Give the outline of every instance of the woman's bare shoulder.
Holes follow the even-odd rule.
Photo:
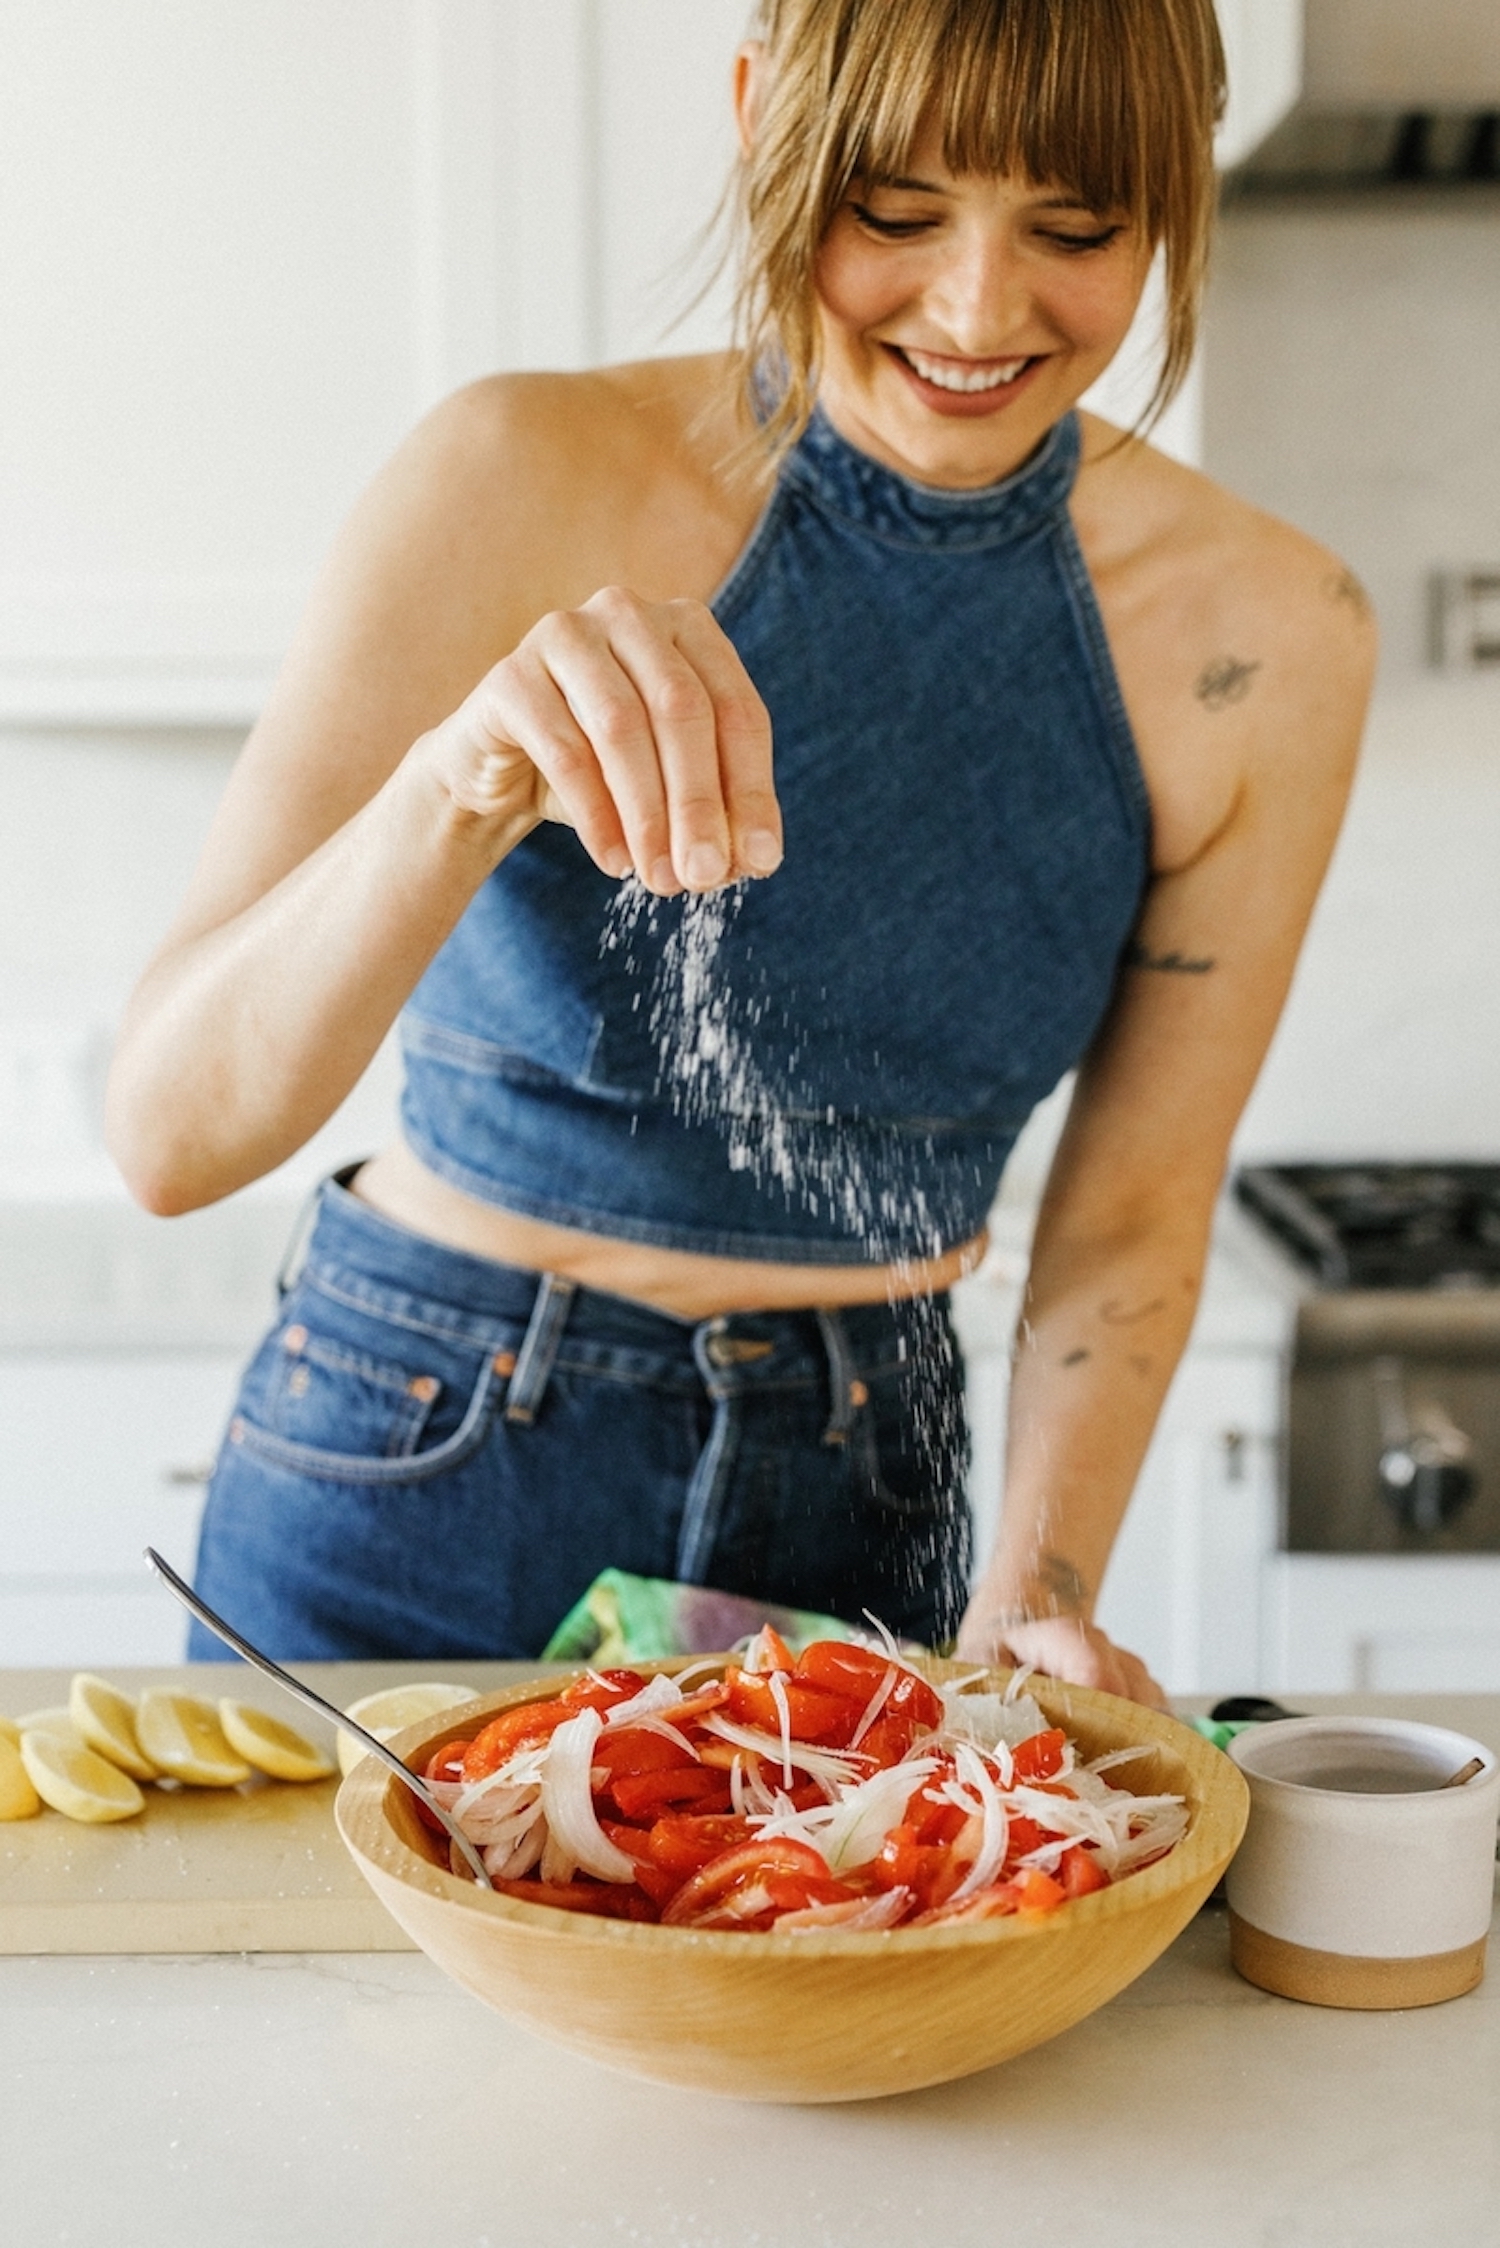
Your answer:
[[[305,612],[281,695],[313,687],[324,700],[327,674],[357,675],[377,702],[395,697],[397,726],[420,729],[442,715],[548,611],[577,606],[611,582],[659,598],[658,579],[691,552],[693,526],[712,522],[712,487],[701,423],[712,418],[718,362],[681,360],[577,373],[502,374],[483,378],[445,397],[406,437],[354,505],[333,545]]]
[[[1270,636],[1288,664],[1347,662],[1356,681],[1364,678],[1374,653],[1374,610],[1355,573],[1338,554],[1304,531],[1233,493],[1206,474],[1144,443],[1114,444],[1120,433],[1089,416],[1084,459],[1095,489],[1084,499],[1084,511],[1102,571],[1138,581],[1137,600],[1154,610],[1159,624],[1172,619],[1191,635]]]
[[[521,552],[531,573],[572,575],[582,557],[593,572],[622,549],[656,507],[712,501],[715,449],[724,451],[733,420],[733,392],[722,354],[679,360],[648,360],[576,373],[505,373],[467,384],[426,417],[386,472],[403,499],[431,510],[458,537],[466,537],[505,570]]]

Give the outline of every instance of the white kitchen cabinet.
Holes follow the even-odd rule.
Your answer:
[[[1429,1556],[1276,1554],[1267,1566],[1265,1607],[1266,1685],[1271,1692],[1492,1692],[1500,1690],[1500,1557],[1483,1554]]]
[[[237,726],[254,718],[332,531],[362,486],[420,413],[457,385],[499,367],[576,366],[652,347],[689,294],[670,272],[714,207],[733,148],[728,70],[749,6],[742,0],[233,0],[155,0],[147,8],[68,0],[38,9],[0,0],[0,391],[0,724]],[[668,348],[700,349],[727,327],[721,290],[677,330]]]
[[[183,1613],[141,1558],[149,1542],[180,1567],[192,1561],[206,1480],[243,1366],[241,1352],[43,1352],[0,1356],[0,1666],[154,1664],[180,1660],[185,1628]]]

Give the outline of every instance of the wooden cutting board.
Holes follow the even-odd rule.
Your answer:
[[[415,1947],[371,1893],[338,1836],[332,1812],[338,1780],[299,1785],[256,1781],[236,1790],[146,1788],[147,1809],[135,1819],[102,1826],[82,1825],[48,1809],[30,1820],[0,1823],[0,1954],[70,1954],[408,1950]],[[100,1673],[132,1695],[148,1685],[173,1686],[214,1699],[225,1692],[264,1708],[331,1748],[332,1730],[241,1662],[153,1670],[112,1668]],[[305,1664],[298,1673],[340,1708],[380,1686],[436,1676],[489,1692],[543,1666],[438,1661],[419,1664]],[[0,1714],[13,1716],[67,1702],[71,1671],[0,1670]]]

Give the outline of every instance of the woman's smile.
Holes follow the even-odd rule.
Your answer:
[[[938,413],[956,418],[975,418],[997,413],[1012,403],[1031,375],[1041,366],[1045,355],[1020,355],[984,360],[930,352],[912,345],[886,344],[886,348],[927,406]]]

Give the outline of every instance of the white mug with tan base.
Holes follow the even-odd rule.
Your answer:
[[[1493,1904],[1497,1817],[1500,1813],[1500,1760],[1482,1744],[1444,1728],[1384,1717],[1309,1717],[1257,1725],[1236,1737],[1229,1752],[1250,1785],[1251,1807],[1246,1835],[1226,1877],[1233,1965],[1248,1981],[1281,1995],[1330,2006],[1373,2009],[1423,2006],[1461,1995],[1481,1980]],[[1477,1761],[1466,1783],[1444,1784]]]

